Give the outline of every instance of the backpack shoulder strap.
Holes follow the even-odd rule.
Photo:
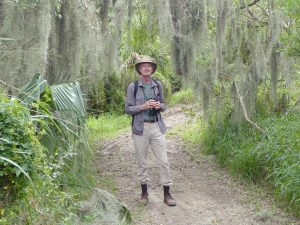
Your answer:
[[[156,79],[152,79],[157,85],[159,88],[159,84],[157,80]]]
[[[134,98],[136,98],[136,96],[138,88],[138,80],[135,80],[134,83]],[[133,126],[134,119],[134,115],[132,115],[132,121],[131,125]]]
[[[135,80],[134,83],[134,96],[136,99],[136,96],[138,88],[138,80]]]
[[[159,94],[159,100],[162,101],[161,96],[162,90],[161,89],[161,85],[159,85],[158,81],[154,79],[152,79],[156,84],[158,86]]]

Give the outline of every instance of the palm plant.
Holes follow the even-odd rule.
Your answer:
[[[18,98],[25,106],[31,110],[31,117],[34,122],[40,141],[48,150],[47,154],[52,159],[56,169],[55,175],[56,174],[72,175],[70,179],[78,181],[77,176],[82,173],[77,171],[85,168],[85,160],[82,156],[82,151],[87,150],[85,119],[86,119],[86,112],[79,83],[78,82],[49,86],[47,82],[42,75],[36,74],[33,78],[22,90],[18,97]],[[62,170],[72,171],[69,173],[62,173]]]

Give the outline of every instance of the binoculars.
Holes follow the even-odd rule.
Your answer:
[[[157,114],[157,110],[155,108],[151,108],[149,109],[150,113],[149,111],[150,116],[156,116]],[[158,101],[156,98],[148,98],[147,101],[151,100]]]
[[[152,100],[156,101],[158,100],[154,97],[152,98],[148,98],[147,101]]]

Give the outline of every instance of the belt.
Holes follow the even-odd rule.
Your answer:
[[[153,123],[158,122],[158,119],[157,118],[152,120],[146,120],[145,118],[144,122],[147,123]]]

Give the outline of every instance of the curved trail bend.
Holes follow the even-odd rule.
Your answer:
[[[117,186],[117,198],[125,203],[128,207],[132,214],[133,224],[138,225],[212,225],[216,224],[229,225],[300,225],[299,220],[287,215],[275,206],[273,198],[268,196],[262,191],[252,185],[246,185],[228,175],[224,169],[219,167],[213,156],[201,155],[196,160],[192,160],[189,154],[183,149],[183,145],[179,137],[173,136],[167,138],[167,145],[169,161],[171,166],[171,174],[174,184],[171,188],[171,192],[177,202],[177,207],[168,207],[163,202],[163,190],[159,183],[159,169],[156,163],[151,149],[149,149],[149,173],[150,177],[149,188],[149,202],[147,206],[141,206],[138,201],[140,194],[140,186],[136,179],[137,165],[135,159],[132,139],[130,130],[117,138],[104,143],[97,156],[97,163],[99,174],[99,178],[104,177],[108,177],[112,179]],[[171,131],[173,127],[189,122],[189,118],[183,113],[180,107],[176,107],[168,110],[163,116],[167,126]]]

